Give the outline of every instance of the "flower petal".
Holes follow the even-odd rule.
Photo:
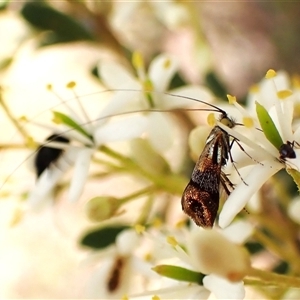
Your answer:
[[[242,182],[238,184],[225,203],[219,217],[219,227],[223,228],[229,225],[229,224],[240,210],[241,211],[249,200],[252,195],[257,192],[260,188],[266,181],[284,166],[278,162],[274,161],[264,161],[260,164],[257,164],[244,179],[247,185]]]
[[[161,105],[162,108],[170,108],[191,107],[195,106],[199,108],[203,107],[201,103],[197,102],[198,99],[205,102],[210,103],[213,101],[214,97],[210,91],[210,90],[204,87],[189,85],[191,86],[186,86],[171,90],[169,93],[172,94],[172,95],[167,94],[165,94],[163,98],[163,102]],[[183,96],[181,97],[177,97],[171,96],[174,95]]]
[[[245,291],[243,282],[232,283],[225,279],[215,275],[211,274],[211,275],[206,276],[203,280],[204,287],[211,291],[218,299],[244,299],[245,295]]]
[[[101,113],[95,122],[96,126],[98,126],[106,122],[118,114],[128,113],[128,115],[140,112],[140,110],[146,110],[148,107],[147,101],[145,100],[143,92],[141,91],[139,86],[138,90],[133,91],[133,90],[116,91],[113,97],[106,107],[101,111]]]
[[[139,137],[145,132],[146,128],[148,128],[148,117],[140,115],[139,116],[135,115],[121,120],[102,125],[95,130],[94,135],[95,144],[98,146],[109,142],[118,141],[124,141]]]
[[[64,172],[57,168],[52,168],[54,169],[47,169],[42,173],[37,182],[35,187],[29,195],[28,199],[28,203],[29,207],[35,210],[38,210],[42,208],[46,203],[45,204],[45,199],[50,201],[49,195],[52,190],[53,190],[54,186],[58,183]]]
[[[241,220],[240,220],[233,223],[223,230],[221,232],[225,237],[231,241],[236,244],[243,244],[247,239],[247,238],[251,236],[253,230],[253,226],[248,222]]]
[[[94,150],[87,148],[83,148],[85,149],[80,149],[75,162],[73,177],[71,182],[70,185],[68,196],[68,201],[73,202],[77,201],[81,194],[85,184],[89,169],[91,158],[93,151]]]
[[[167,115],[159,114],[154,113],[149,115],[148,118],[149,124],[148,122],[148,127],[147,131],[151,145],[155,148],[154,149],[161,153],[166,150],[171,146],[173,141],[175,137],[174,136],[173,126],[177,126],[174,123],[172,127],[172,125],[171,121],[172,121]]]
[[[165,54],[161,54],[154,59],[149,67],[148,75],[156,91],[161,92],[167,90],[171,80],[175,73],[178,67],[178,64],[175,58],[170,55]]]
[[[132,254],[133,252],[138,246],[139,241],[141,236],[137,234],[138,233],[134,230],[127,230],[122,232],[117,236],[116,241],[116,246],[119,254],[124,256],[128,256]]]
[[[140,86],[137,81],[130,72],[119,64],[112,62],[107,62],[103,61],[99,64],[98,69],[98,73],[101,79],[104,83],[107,86],[112,89],[116,89],[129,88],[133,89],[136,88],[140,88]]]
[[[61,178],[66,171],[72,164],[75,158],[75,152],[73,148],[69,148],[63,156],[57,161],[44,171],[38,179],[35,187],[29,195],[28,200],[27,200],[30,207],[37,210],[41,209],[45,204],[45,199],[49,199],[50,193],[53,189],[58,183]]]
[[[242,279],[247,274],[250,264],[249,256],[245,250],[245,249],[233,243],[216,230],[210,229],[204,229],[192,232],[187,241],[187,248],[195,268],[202,273],[207,274],[213,273],[228,279],[233,282],[236,282]]]

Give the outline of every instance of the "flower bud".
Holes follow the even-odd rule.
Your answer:
[[[245,249],[231,242],[218,232],[210,229],[204,230],[205,229],[193,232],[187,242],[187,248],[197,270],[205,274],[214,274],[227,279],[232,282],[236,282],[242,280],[247,273],[250,266],[250,261],[249,256]]]
[[[108,197],[102,196],[104,197],[96,197],[91,199],[86,203],[86,207],[85,207],[88,218],[92,221],[96,222],[100,222],[108,219],[111,217],[115,216],[120,205],[120,204],[119,200],[113,197],[106,196]]]
[[[138,139],[133,139],[130,144],[134,159],[140,166],[148,172],[153,173],[161,173],[168,169],[168,165],[162,156],[153,149],[147,140],[136,138]]]

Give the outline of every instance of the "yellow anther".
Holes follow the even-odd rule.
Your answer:
[[[207,118],[207,123],[211,126],[215,126],[216,124],[216,119],[214,114],[212,113],[210,113]]]
[[[144,232],[145,230],[145,226],[138,224],[134,226],[134,230],[135,229],[138,234],[139,232],[139,234]]]
[[[285,99],[293,94],[294,93],[290,90],[282,90],[277,92],[277,97],[282,100]]]
[[[47,90],[51,91],[53,87],[52,84],[47,84],[46,87]]]
[[[171,245],[175,247],[176,245],[177,247],[178,243],[176,239],[174,238],[176,237],[170,236],[167,237],[167,242]]]
[[[153,260],[151,259],[153,258],[151,253],[146,253],[144,256],[144,260],[149,262],[149,261]]]
[[[55,113],[51,121],[56,124],[62,124],[62,119],[57,115]]]
[[[180,228],[184,228],[186,223],[186,220],[181,220],[179,221],[175,224],[176,229],[177,228],[180,229]]]
[[[133,66],[137,69],[144,68],[144,61],[141,53],[137,51],[135,51],[132,56],[132,62]]]
[[[21,116],[19,119],[20,122],[28,122],[28,120],[26,116]]]
[[[249,128],[253,128],[254,126],[254,122],[252,118],[250,117],[243,117],[243,123],[245,127]]]
[[[275,70],[271,69],[269,69],[266,74],[265,77],[266,79],[270,79],[276,77],[276,75],[277,75]]]
[[[166,59],[163,66],[164,66],[165,69],[168,69],[171,65],[171,60],[170,59]]]
[[[236,102],[237,101],[235,96],[234,96],[227,94],[227,97],[229,104],[232,104]]]
[[[256,84],[252,85],[249,89],[249,93],[250,93],[254,94],[259,92],[260,90],[259,86]]]
[[[70,81],[70,82],[66,84],[66,87],[70,89],[74,88],[76,86],[76,82],[72,81]]]
[[[150,79],[148,79],[143,83],[143,87],[144,91],[149,92],[153,91],[153,85]]]
[[[35,149],[37,146],[37,144],[31,136],[28,136],[26,139],[26,143],[25,141],[26,146],[32,149]]]
[[[160,228],[162,225],[162,220],[159,218],[155,218],[152,223],[153,227],[158,228]]]

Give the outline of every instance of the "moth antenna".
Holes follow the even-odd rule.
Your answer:
[[[86,126],[92,123],[118,116],[127,115],[137,113],[150,112],[154,113],[184,111],[207,111],[220,113],[225,115],[227,113],[218,107],[210,103],[197,99],[188,96],[173,94],[174,93],[151,91],[149,89],[149,92],[156,94],[162,94],[169,95],[173,97],[184,99],[198,103],[206,104],[209,108],[183,108],[161,109],[142,109],[125,112],[114,114],[110,114],[91,120],[88,116],[80,101],[80,97],[83,97],[97,95],[104,93],[122,91],[122,92],[131,91],[139,93],[144,93],[148,91],[134,89],[106,89],[103,91],[99,91],[88,93],[82,95],[78,95],[75,89],[77,83],[73,82],[69,82],[66,87],[71,90],[73,94],[73,97],[66,100],[62,99],[58,93],[54,90],[51,84],[47,84],[47,90],[55,95],[59,102],[59,103],[55,105],[40,112],[32,117],[30,121],[26,118],[23,119],[27,122],[23,126],[33,123],[29,122],[40,116],[44,113],[55,108],[59,106],[64,105],[71,114],[77,116],[77,114],[74,110],[68,103],[70,101],[75,99],[80,108],[81,111],[85,118],[86,122],[80,124],[80,126]],[[32,153],[24,160],[15,167],[0,186],[0,190],[2,188],[21,166],[25,162],[37,154],[37,150]],[[57,133],[56,137],[61,137],[65,135],[74,130],[74,128],[70,128],[60,133]],[[49,140],[41,144],[41,146],[50,146],[53,141]]]

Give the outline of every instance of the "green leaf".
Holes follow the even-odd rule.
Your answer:
[[[267,111],[264,106],[263,106],[257,102],[256,103],[256,110],[259,121],[262,129],[267,139],[279,150],[283,142],[281,137],[272,119]]]
[[[178,88],[183,86],[187,84],[184,79],[179,72],[176,72],[172,79],[171,80],[170,84],[168,89],[170,90]]]
[[[299,193],[300,191],[300,172],[294,169],[288,168],[286,168],[286,172],[292,177],[297,186],[298,190]]]
[[[10,0],[0,0],[0,10],[2,10],[6,9],[8,4],[9,4]]]
[[[227,101],[227,99],[226,95],[228,94],[224,84],[223,84],[214,72],[208,72],[205,76],[205,83],[208,87],[214,94],[217,97]]]
[[[93,141],[93,137],[79,124],[68,116],[60,112],[54,111],[53,110],[54,118],[54,122],[61,123],[62,123],[71,128],[82,134],[92,141]]]
[[[265,249],[262,244],[261,244],[257,242],[247,242],[245,245],[246,248],[248,252],[252,253],[250,254],[255,254],[265,250]]]
[[[273,266],[272,272],[274,272],[278,274],[288,274],[290,270],[289,264],[288,263],[284,261],[280,261],[274,268]]]
[[[31,24],[43,30],[50,30],[54,32],[54,35],[52,35],[52,43],[57,42],[63,42],[81,40],[93,40],[92,35],[78,22],[73,18],[62,13],[49,6],[41,1],[34,2],[29,2],[25,3],[21,11],[22,16]],[[55,36],[57,41],[56,42],[54,36]]]
[[[173,279],[181,281],[192,282],[202,285],[202,281],[205,275],[201,273],[190,270],[182,267],[170,265],[158,265],[151,269],[160,275]]]
[[[129,226],[116,226],[114,227],[108,227],[97,229],[88,233],[81,239],[80,244],[81,244],[88,247],[96,249],[101,249],[106,247],[114,243],[116,238],[118,234],[124,230],[129,228]]]

